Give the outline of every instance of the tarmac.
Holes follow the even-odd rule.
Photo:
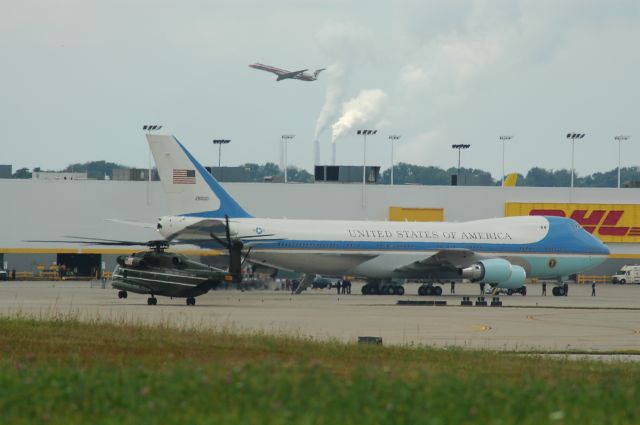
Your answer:
[[[529,284],[528,295],[500,296],[503,307],[459,306],[464,295],[475,301],[480,292],[477,284],[456,284],[456,295],[449,294],[450,286],[444,284],[442,297],[417,297],[417,284],[406,284],[407,295],[401,296],[360,296],[360,283],[354,282],[352,295],[337,295],[335,289],[308,290],[297,296],[284,291],[264,290],[241,291],[237,290],[213,291],[197,298],[197,306],[186,306],[185,300],[159,297],[157,306],[147,306],[147,296],[131,293],[127,299],[118,299],[116,290],[96,282],[57,282],[0,282],[0,316],[21,316],[41,318],[70,317],[88,321],[111,321],[117,323],[161,324],[178,327],[207,328],[239,332],[254,332],[354,342],[361,336],[381,337],[384,345],[416,345],[472,348],[529,352],[574,352],[607,355],[635,352],[629,358],[640,357],[640,285],[597,284],[597,297],[591,297],[591,285],[570,284],[569,297],[551,297],[552,284],[547,286],[548,296],[541,296],[541,285]],[[447,306],[397,305],[398,300],[431,300],[446,301]],[[484,295],[490,304],[492,295]]]

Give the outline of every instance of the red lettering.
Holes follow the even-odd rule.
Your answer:
[[[566,215],[564,211],[555,209],[532,209],[529,214],[531,216],[551,216],[566,217]]]
[[[605,214],[606,210],[594,210],[587,216],[587,210],[576,210],[571,214],[571,218],[580,224],[584,226],[597,226],[601,221]]]
[[[621,227],[605,226],[601,226],[598,231],[599,234],[605,236],[625,236],[627,233],[629,229],[628,227]]]
[[[624,213],[624,211],[618,210],[611,210],[607,215],[605,219],[602,223],[603,226],[614,226],[617,224]]]

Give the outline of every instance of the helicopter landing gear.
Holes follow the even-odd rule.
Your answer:
[[[121,290],[118,293],[118,298],[121,299],[126,299],[128,295],[127,291]]]
[[[156,298],[152,296],[153,297],[149,297],[147,300],[148,305],[155,305],[157,304],[157,300]]]
[[[195,297],[187,297],[186,300],[186,304],[189,306],[195,306],[196,300],[195,302]]]

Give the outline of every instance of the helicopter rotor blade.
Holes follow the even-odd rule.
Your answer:
[[[244,267],[244,265],[246,261],[249,257],[250,253],[252,249],[252,247],[248,247],[250,248],[247,251],[247,252],[242,260],[241,265],[241,269],[243,265]]]

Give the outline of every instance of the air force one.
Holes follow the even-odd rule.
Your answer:
[[[280,81],[286,79],[296,79],[306,81],[313,81],[317,80],[319,73],[327,68],[316,69],[312,74],[307,72],[309,69],[305,69],[297,71],[290,71],[267,65],[259,63],[255,63],[248,66],[256,69],[261,70],[273,73],[277,75],[276,81]]]
[[[245,211],[203,167],[175,137],[163,135],[147,135],[172,214],[158,219],[157,228],[164,238],[210,247],[224,245],[224,235],[248,253],[250,263],[305,273],[309,276],[316,274],[332,276],[356,276],[368,280],[362,289],[363,294],[404,294],[404,289],[397,279],[423,279],[431,282],[419,288],[419,295],[441,295],[442,288],[431,284],[445,280],[465,278],[475,282],[486,283],[495,288],[516,289],[523,288],[526,278],[558,279],[559,284],[569,276],[601,264],[610,255],[607,246],[583,229],[573,220],[561,217],[527,216],[486,219],[466,222],[407,222],[274,219],[255,217]],[[560,285],[553,290],[554,295],[564,295],[565,285]]]

